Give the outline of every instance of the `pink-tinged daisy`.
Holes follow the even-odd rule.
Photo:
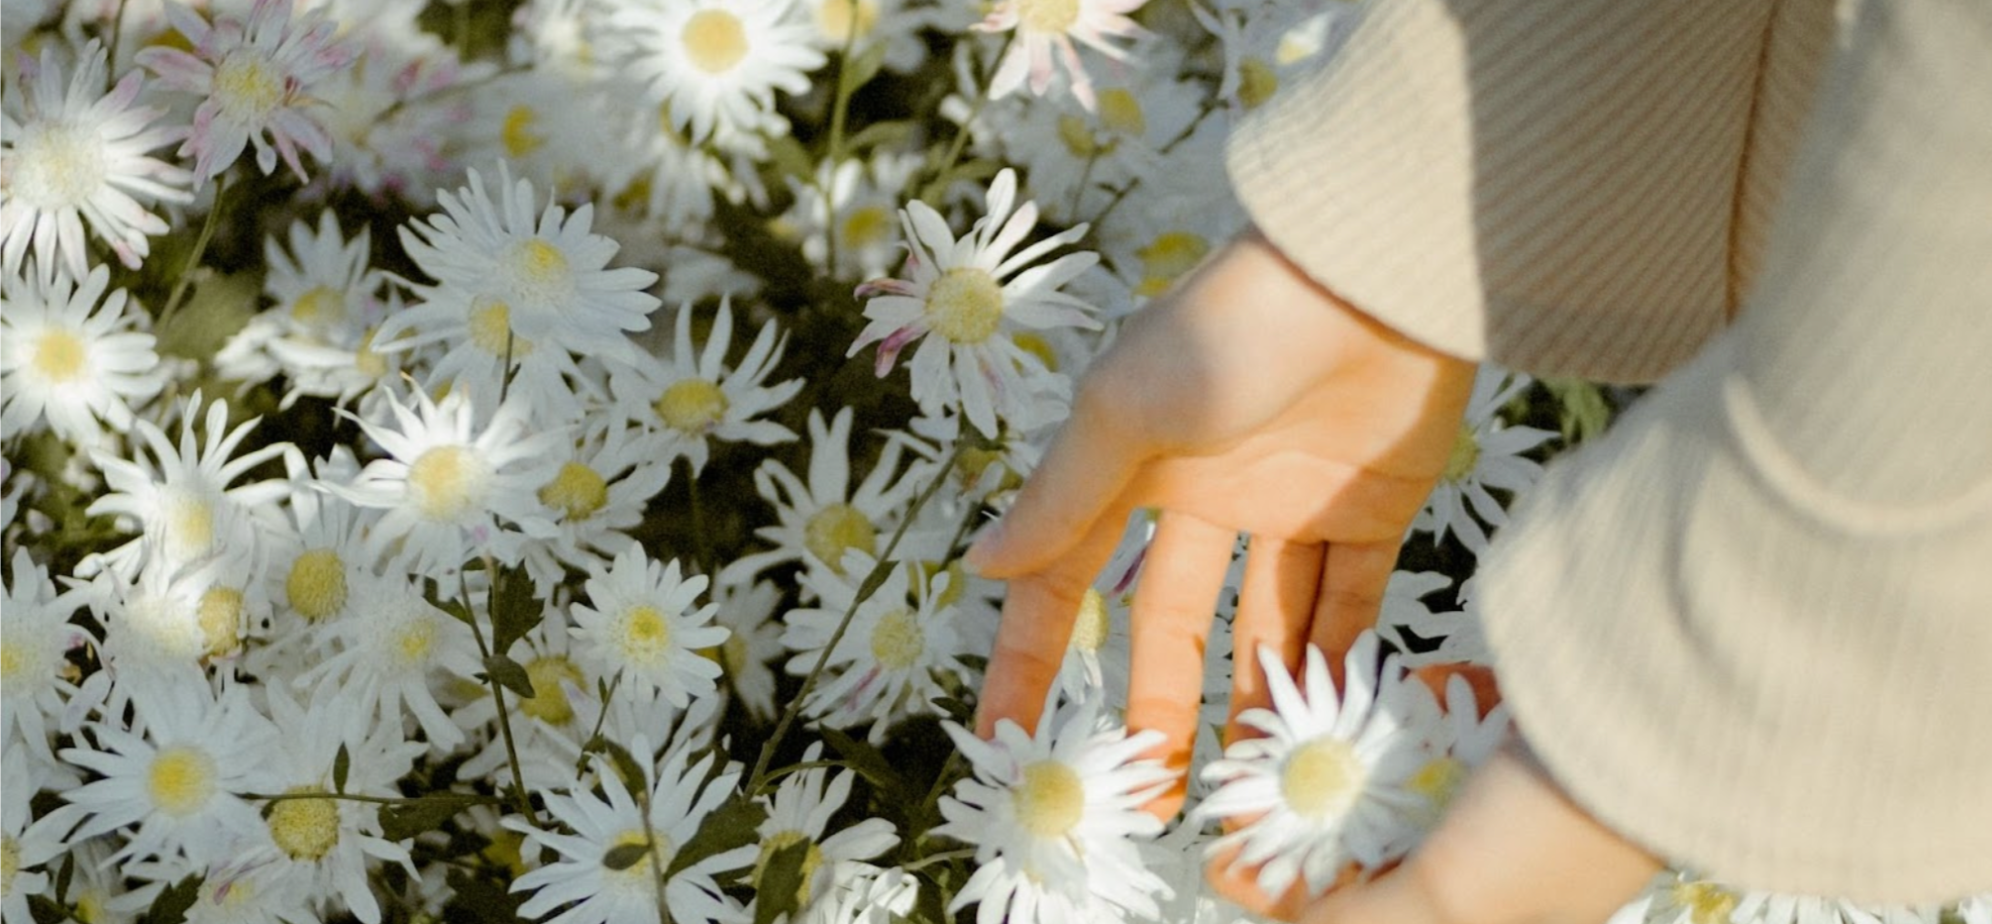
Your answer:
[[[172,87],[206,97],[195,112],[193,128],[178,154],[195,156],[195,180],[201,183],[227,169],[252,142],[263,174],[274,172],[279,154],[301,181],[308,180],[298,154],[299,146],[321,161],[329,158],[333,143],[328,131],[305,111],[317,101],[309,94],[315,84],[353,61],[353,49],[335,41],[338,26],[317,9],[294,21],[292,0],[256,0],[246,22],[218,15],[212,25],[191,9],[172,1],[165,6],[170,23],[192,44],[195,54],[158,45],[140,51],[136,59]]]
[[[499,406],[481,426],[471,400],[456,390],[437,403],[418,389],[412,409],[390,393],[386,403],[394,421],[391,427],[348,414],[391,457],[370,462],[352,484],[323,483],[324,488],[358,506],[387,510],[369,538],[369,552],[377,558],[401,549],[416,573],[450,573],[472,556],[490,552],[515,561],[516,533],[550,539],[557,532],[537,502],[535,493],[554,473],[557,457],[553,454],[565,435],[556,430],[531,433],[531,425],[516,400]]]
[[[1140,8],[1146,0],[1002,0],[977,29],[989,32],[1015,31],[1010,47],[991,80],[988,92],[993,99],[1003,97],[1028,82],[1032,93],[1042,96],[1052,87],[1058,64],[1062,64],[1073,95],[1085,108],[1092,109],[1095,101],[1090,81],[1074,43],[1074,39],[1117,61],[1126,60],[1126,50],[1109,42],[1110,38],[1138,38],[1149,34],[1126,15]]]
[[[1373,869],[1405,853],[1418,833],[1415,817],[1425,799],[1410,788],[1411,779],[1428,760],[1428,742],[1438,709],[1423,684],[1407,679],[1394,654],[1378,664],[1379,642],[1374,632],[1364,632],[1345,659],[1346,689],[1338,694],[1321,651],[1309,646],[1304,667],[1304,691],[1288,675],[1276,652],[1263,647],[1259,654],[1273,708],[1246,710],[1238,720],[1267,736],[1237,741],[1202,771],[1207,782],[1220,784],[1193,812],[1197,820],[1236,819],[1247,823],[1211,843],[1213,854],[1239,847],[1234,863],[1258,867],[1257,882],[1266,893],[1278,896],[1303,877],[1310,894],[1323,892],[1351,862]]]
[[[142,90],[141,74],[130,72],[105,96],[106,59],[101,46],[93,40],[82,52],[81,62],[66,84],[54,46],[44,50],[40,58],[22,57],[19,95],[10,90],[0,114],[0,203],[0,247],[7,275],[18,273],[30,242],[44,274],[60,267],[79,280],[88,273],[82,227],[85,220],[127,267],[136,269],[149,252],[148,235],[166,233],[168,225],[145,208],[146,202],[189,202],[188,172],[146,155],[150,151],[177,139],[173,128],[148,126],[160,111],[133,105]]]
[[[56,435],[78,447],[94,448],[104,441],[104,424],[123,431],[133,424],[130,404],[143,404],[162,390],[166,374],[155,352],[153,335],[135,330],[136,314],[127,312],[127,293],[121,288],[105,297],[109,270],[99,265],[78,283],[61,274],[46,279],[32,270],[24,277],[9,272],[0,286],[0,425],[8,434],[24,434],[45,419]]]
[[[1064,377],[1049,371],[1041,357],[1017,344],[1014,328],[1099,327],[1090,304],[1057,289],[1098,263],[1097,253],[1071,252],[1039,267],[1030,265],[1053,250],[1082,239],[1087,226],[1078,226],[1013,252],[1037,224],[1038,208],[1033,201],[1018,206],[1016,172],[1005,168],[988,190],[986,215],[958,240],[940,214],[923,202],[911,201],[901,213],[909,250],[906,268],[911,279],[878,279],[859,287],[857,295],[869,298],[864,313],[871,322],[848,350],[852,356],[869,344],[879,343],[876,370],[881,377],[890,372],[902,350],[916,340],[922,340],[911,362],[911,394],[931,416],[955,404],[986,437],[998,436],[998,420],[1032,416],[1044,391],[1062,396],[1069,387]]]
[[[1173,889],[1143,862],[1140,845],[1162,833],[1162,823],[1142,808],[1176,776],[1159,761],[1139,756],[1161,742],[1162,734],[1152,730],[1133,735],[1103,715],[1096,700],[1046,711],[1034,737],[1009,720],[999,722],[993,740],[985,741],[949,721],[942,725],[973,769],[939,805],[946,822],[932,831],[975,845],[978,869],[954,897],[949,912],[978,902],[977,924],[1095,921],[1153,920],[1159,912],[1157,897],[1171,897]]]
[[[799,16],[794,0],[623,0],[608,22],[613,34],[624,38],[630,50],[623,56],[632,76],[645,83],[653,100],[667,107],[671,126],[699,144],[721,131],[753,134],[786,127],[773,108],[776,89],[799,95],[809,89],[808,73],[822,66],[827,58],[816,46],[813,26]]]

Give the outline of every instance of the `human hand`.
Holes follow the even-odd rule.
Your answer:
[[[1255,913],[1308,924],[1598,924],[1631,899],[1663,866],[1656,857],[1599,823],[1571,801],[1529,761],[1506,748],[1477,771],[1452,804],[1445,819],[1405,863],[1369,881],[1344,883],[1310,904],[1302,882],[1277,898],[1265,896],[1254,883],[1255,869],[1230,867],[1221,856],[1210,867],[1210,882],[1219,893]]]
[[[1082,595],[1112,552],[1128,515],[1138,507],[1162,510],[1133,604],[1128,726],[1164,732],[1163,760],[1179,773],[1188,767],[1199,703],[1204,642],[1238,531],[1252,537],[1234,627],[1234,650],[1273,646],[1292,670],[1309,641],[1323,648],[1339,673],[1342,653],[1374,620],[1402,538],[1450,455],[1473,378],[1474,364],[1436,352],[1371,319],[1314,282],[1256,233],[1247,233],[1222,250],[1175,290],[1137,315],[1081,382],[1070,418],[1000,524],[971,548],[967,562],[985,576],[1010,582],[976,723],[985,738],[1003,717],[1033,728],[1062,661]],[[1230,714],[1267,703],[1264,682],[1255,670],[1236,671]],[[1181,807],[1185,783],[1181,779],[1149,808],[1166,820]]]

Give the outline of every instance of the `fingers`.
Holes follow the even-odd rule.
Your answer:
[[[1595,820],[1522,759],[1505,750],[1476,772],[1444,822],[1401,868],[1369,885],[1336,892],[1307,909],[1300,919],[1307,924],[1518,924],[1537,921],[1602,921],[1633,896],[1662,866],[1654,856]]]
[[[1233,619],[1233,686],[1225,742],[1228,747],[1239,731],[1232,723],[1243,710],[1270,706],[1265,679],[1256,654],[1265,645],[1277,651],[1290,674],[1298,670],[1317,595],[1325,551],[1320,544],[1290,542],[1257,534],[1250,539],[1237,611]]]
[[[1131,665],[1127,721],[1131,733],[1154,729],[1166,736],[1158,755],[1178,775],[1168,790],[1149,805],[1149,810],[1165,820],[1174,816],[1182,804],[1201,703],[1203,662],[1215,602],[1231,560],[1236,533],[1185,514],[1170,511],[1163,515],[1144,562],[1131,613]]]
[[[1134,441],[1111,425],[1112,411],[1091,411],[1107,399],[1086,400],[1082,398],[1038,465],[1018,493],[1011,508],[993,529],[984,533],[965,554],[966,565],[985,577],[1002,580],[1036,571],[1065,556],[1076,540],[1092,531],[1110,504],[1121,497],[1139,461]]]
[[[1396,563],[1400,542],[1395,538],[1386,542],[1354,543],[1333,543],[1328,546],[1319,591],[1308,641],[1322,649],[1338,687],[1344,682],[1343,667],[1346,654],[1362,631],[1375,625],[1382,600]]]
[[[1010,581],[994,647],[979,700],[976,725],[977,735],[989,738],[999,719],[1010,718],[1028,731],[1035,729],[1049,689],[1061,667],[1080,602],[1092,579],[1108,561],[1119,539],[1129,510],[1117,506],[1089,526],[1090,531],[1076,544],[1068,543],[1067,553],[1041,569]]]

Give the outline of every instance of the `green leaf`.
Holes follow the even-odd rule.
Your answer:
[[[967,725],[972,721],[974,713],[974,706],[958,698],[946,696],[941,696],[933,698],[932,703],[942,709],[950,719],[958,724]]]
[[[542,601],[534,595],[534,584],[523,568],[507,568],[501,569],[495,579],[492,611],[493,625],[493,651],[500,654],[508,653],[511,646],[543,621],[545,609]]]
[[[383,838],[396,843],[437,828],[465,809],[489,800],[479,796],[459,793],[431,793],[405,803],[383,807],[379,813]]]
[[[142,919],[142,924],[182,924],[186,919],[186,913],[197,901],[204,879],[200,874],[190,874],[158,894]]]
[[[632,792],[647,791],[649,787],[647,775],[642,767],[625,747],[598,734],[599,749],[607,753],[618,775],[622,780],[626,789]]]
[[[505,881],[473,875],[460,868],[450,868],[446,875],[446,882],[455,894],[448,908],[465,912],[468,919],[480,922],[515,922],[523,920],[516,911],[527,896],[509,893]]]
[[[875,748],[865,741],[855,739],[840,730],[826,726],[818,729],[819,733],[850,766],[880,789],[887,792],[905,792],[904,782],[887,759]]]
[[[647,843],[622,844],[612,848],[604,854],[601,862],[604,867],[613,871],[620,871],[628,869],[649,855],[651,844]]]
[[[59,924],[64,921],[71,920],[73,916],[68,909],[58,902],[41,895],[29,895],[28,900],[28,909],[36,924]]]
[[[852,92],[872,80],[881,69],[888,46],[886,42],[873,42],[870,46],[848,61],[846,72],[840,76],[840,82]]]
[[[806,838],[784,846],[776,850],[759,872],[755,884],[757,898],[755,924],[773,924],[779,917],[797,911],[802,903],[804,883],[803,868],[812,844]]]
[[[850,137],[846,142],[847,151],[852,154],[874,147],[898,148],[903,146],[913,133],[913,123],[909,120],[890,120],[871,124]]]
[[[814,170],[813,159],[798,140],[791,135],[784,134],[766,139],[771,160],[784,175],[792,176],[805,182],[813,182]]]
[[[494,654],[484,659],[483,664],[489,677],[503,687],[523,699],[532,699],[536,695],[530,676],[524,667],[503,654]]]
[[[425,579],[424,598],[433,606],[468,626],[474,618],[471,610],[463,601],[452,598],[443,598],[438,583],[431,579]]]
[[[332,779],[335,793],[344,794],[350,770],[350,755],[346,744],[342,742],[335,755]]]
[[[1565,442],[1572,444],[1589,440],[1603,432],[1612,415],[1612,409],[1598,386],[1588,381],[1566,378],[1546,378],[1541,380],[1544,385],[1558,401],[1560,425]]]
[[[707,816],[692,839],[677,851],[666,870],[666,879],[703,860],[736,848],[757,842],[759,825],[766,819],[766,809],[761,803],[745,796],[738,796]]]

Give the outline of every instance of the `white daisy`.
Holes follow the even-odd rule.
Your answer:
[[[675,707],[684,708],[690,700],[714,693],[721,668],[697,652],[726,641],[728,630],[711,624],[717,605],[694,606],[709,582],[703,574],[684,579],[678,562],[659,563],[649,558],[641,547],[633,545],[606,567],[592,566],[585,588],[590,605],[576,604],[572,608],[575,626],[570,631],[580,643],[580,658],[601,677],[624,676],[624,682],[659,691]]]
[[[399,726],[409,714],[415,719],[433,751],[449,751],[464,740],[464,734],[442,709],[436,694],[454,681],[466,681],[483,669],[482,657],[470,627],[428,602],[414,576],[368,577],[353,588],[352,617],[319,627],[318,635],[334,652],[295,678],[296,685],[333,684],[360,714]]]
[[[71,851],[67,839],[55,824],[34,824],[31,801],[43,788],[25,754],[16,748],[0,752],[0,777],[4,777],[6,785],[0,788],[0,919],[10,923],[31,921],[27,896],[44,893],[52,877],[36,868]]]
[[[1123,709],[1126,704],[1131,652],[1131,608],[1136,585],[1155,524],[1149,517],[1133,517],[1095,583],[1084,591],[1052,696],[1062,695],[1069,700],[1103,698],[1106,705]]]
[[[804,381],[798,377],[769,387],[761,383],[780,361],[784,342],[773,319],[765,323],[740,362],[729,370],[725,363],[734,323],[730,300],[723,299],[703,350],[695,353],[692,335],[692,310],[689,304],[680,307],[675,328],[672,357],[668,360],[645,355],[633,364],[618,364],[611,375],[611,387],[623,417],[668,434],[673,438],[672,457],[686,456],[696,477],[710,457],[709,439],[766,446],[793,440],[796,435],[784,425],[755,419],[785,404],[801,390]]]
[[[1306,658],[1304,694],[1288,676],[1276,652],[1264,647],[1259,654],[1273,708],[1246,710],[1238,721],[1269,736],[1237,741],[1202,771],[1207,781],[1220,784],[1196,809],[1196,820],[1238,819],[1250,822],[1212,843],[1212,854],[1241,847],[1233,863],[1260,867],[1256,881],[1267,894],[1280,895],[1303,875],[1310,894],[1320,894],[1351,862],[1373,869],[1405,852],[1417,829],[1410,819],[1422,799],[1407,788],[1410,777],[1426,762],[1428,729],[1418,727],[1413,718],[1438,714],[1424,685],[1406,680],[1394,654],[1378,662],[1379,642],[1374,632],[1364,632],[1344,661],[1347,689],[1338,695],[1321,652],[1310,645]]]
[[[1074,39],[1118,62],[1126,60],[1127,51],[1110,40],[1116,38],[1141,38],[1150,34],[1126,15],[1140,8],[1146,0],[1001,0],[977,29],[988,32],[1014,31],[1009,49],[992,77],[988,91],[992,98],[1000,98],[1027,84],[1033,93],[1042,96],[1050,90],[1060,64],[1063,68],[1072,94],[1089,110],[1096,104],[1090,81],[1080,57]]]
[[[769,663],[786,652],[780,642],[781,628],[771,617],[781,601],[781,591],[773,582],[758,580],[746,585],[729,583],[722,578],[716,585],[714,598],[718,607],[716,623],[729,631],[725,642],[709,653],[720,665],[734,695],[757,722],[766,723],[775,717],[776,676]]]
[[[796,15],[795,0],[625,0],[609,20],[609,28],[629,45],[623,59],[634,75],[645,81],[652,99],[669,107],[671,124],[695,143],[709,139],[720,125],[748,133],[786,129],[774,111],[774,91],[801,94],[809,89],[808,73],[824,65],[826,56],[815,45],[812,26]]]
[[[759,893],[765,886],[762,880],[767,864],[778,851],[798,843],[807,844],[797,902],[800,921],[817,921],[817,909],[851,872],[876,869],[866,862],[895,847],[900,842],[890,821],[870,817],[826,835],[831,820],[847,803],[856,773],[844,769],[831,778],[828,770],[820,767],[801,771],[784,778],[771,797],[766,798],[767,814],[757,829],[761,847],[748,881]],[[820,759],[823,744],[814,742],[802,755],[805,763]]]
[[[75,278],[87,276],[83,221],[110,247],[126,267],[136,269],[149,253],[148,235],[165,233],[169,226],[145,207],[152,202],[190,202],[187,171],[145,155],[175,138],[174,128],[148,126],[161,112],[133,105],[142,90],[141,74],[128,72],[106,96],[106,62],[103,48],[94,39],[82,50],[80,64],[64,86],[62,66],[53,43],[38,58],[21,57],[20,99],[10,85],[4,109],[0,109],[0,190],[6,194],[0,205],[0,249],[8,276],[18,273],[31,242],[43,274],[62,268]]]
[[[0,597],[0,740],[22,743],[41,763],[54,763],[55,757],[49,743],[51,730],[48,719],[62,715],[66,699],[77,690],[65,675],[70,666],[64,655],[78,646],[98,642],[87,628],[70,622],[87,593],[75,588],[58,593],[45,568],[35,563],[25,547],[18,547],[13,556],[8,580]]]
[[[897,564],[873,594],[858,605],[848,627],[829,654],[824,673],[803,703],[803,712],[839,729],[871,722],[870,741],[880,743],[893,724],[909,715],[939,712],[933,702],[947,692],[936,674],[968,675],[960,634],[947,599],[951,576],[945,569],[928,578],[918,564]],[[792,610],[784,617],[783,645],[795,653],[785,667],[791,675],[804,676],[814,669],[876,561],[856,549],[846,553],[842,576],[824,568],[810,569],[799,577],[805,589],[814,593],[820,605]],[[924,575],[916,585],[910,581],[910,573]]]
[[[535,791],[571,786],[576,778],[575,765],[594,726],[585,715],[598,697],[597,682],[608,679],[585,671],[571,647],[571,627],[561,607],[543,602],[540,621],[504,653],[524,670],[533,694],[525,699],[507,694],[511,729],[510,739],[495,731],[499,718],[496,701],[483,693],[452,713],[452,719],[474,737],[483,737],[482,747],[462,764],[458,772],[465,778],[492,779],[502,787],[512,786],[511,754],[517,755],[526,790]]]
[[[317,230],[300,220],[290,225],[287,250],[273,237],[265,240],[265,258],[269,270],[263,290],[274,304],[250,320],[215,356],[217,370],[226,378],[255,384],[289,371],[285,355],[317,347],[354,347],[383,314],[380,293],[385,280],[383,272],[370,268],[371,232],[363,226],[350,242],[344,237],[333,211],[322,212]],[[344,388],[327,392],[313,387],[308,393],[341,398]],[[292,401],[305,390],[294,386],[285,401]],[[289,351],[279,351],[274,344],[289,340]]]
[[[179,682],[158,685],[149,696],[133,702],[144,736],[115,722],[88,722],[77,746],[62,750],[62,758],[102,777],[63,795],[87,816],[70,837],[78,841],[137,824],[124,846],[111,856],[113,861],[183,855],[197,867],[226,858],[235,842],[257,835],[263,824],[255,808],[236,794],[263,791],[272,780],[265,761],[276,731],[247,699],[247,687],[228,685],[217,699],[198,678],[188,677]]]
[[[647,503],[665,487],[671,474],[667,437],[630,426],[613,424],[586,437],[535,494],[546,516],[556,524],[557,534],[526,546],[525,565],[543,591],[562,581],[568,569],[584,571],[604,556],[618,555],[635,543],[627,533],[641,522]]]
[[[655,766],[655,780],[630,781],[646,788],[647,815],[619,776],[604,761],[599,773],[603,795],[582,791],[544,794],[547,811],[573,834],[535,828],[516,815],[503,818],[504,827],[523,833],[536,852],[549,850],[557,858],[514,879],[511,890],[535,893],[518,908],[522,916],[543,918],[546,924],[613,924],[656,920],[660,906],[669,906],[674,922],[716,922],[732,920],[738,912],[714,879],[715,874],[752,863],[756,848],[740,847],[707,857],[674,874],[659,890],[658,870],[667,867],[678,850],[690,843],[706,816],[737,791],[741,768],[729,761],[713,773],[714,755],[707,753],[688,765],[688,754],[697,749],[688,742],[672,749]],[[613,850],[632,846],[645,849],[630,863],[614,869],[603,862]],[[640,744],[632,749],[642,764],[649,748]]]
[[[821,412],[812,408],[807,425],[812,446],[806,484],[777,459],[767,458],[753,474],[758,495],[774,507],[777,523],[756,528],[755,535],[776,547],[745,556],[721,570],[721,581],[743,582],[781,563],[796,562],[821,566],[842,573],[845,553],[853,549],[875,558],[879,551],[881,534],[889,536],[899,523],[914,492],[928,478],[927,465],[901,467],[905,442],[889,440],[866,478],[853,491],[850,486],[849,440],[855,412],[846,406],[826,426]]]
[[[1503,701],[1483,710],[1469,681],[1462,674],[1454,673],[1446,678],[1444,713],[1442,718],[1418,720],[1418,724],[1430,728],[1433,733],[1427,741],[1429,759],[1405,780],[1403,788],[1423,799],[1422,804],[1414,814],[1423,828],[1429,832],[1443,818],[1470,772],[1485,763],[1507,738],[1510,721],[1508,705]]]
[[[239,455],[235,453],[261,419],[253,418],[229,429],[229,403],[219,400],[208,402],[202,415],[202,394],[196,391],[185,404],[177,447],[151,420],[137,419],[134,427],[152,458],[136,452],[131,459],[99,449],[90,453],[109,489],[86,509],[91,516],[107,514],[134,519],[144,531],[140,537],[101,556],[101,562],[130,580],[149,558],[170,571],[206,564],[227,552],[242,553],[256,551],[264,523],[274,524],[273,512],[290,490],[285,482],[273,479],[229,486],[261,464],[292,449],[289,443],[276,443]],[[204,417],[205,440],[197,440],[194,423]]]
[[[177,154],[194,156],[197,183],[222,173],[253,142],[259,169],[266,175],[275,170],[279,154],[300,180],[307,180],[298,152],[299,146],[322,162],[332,154],[330,134],[304,110],[316,102],[311,93],[318,81],[353,62],[354,49],[335,40],[339,25],[325,18],[324,9],[315,9],[293,22],[291,0],[257,0],[245,21],[218,15],[212,25],[198,13],[173,1],[166,4],[167,19],[192,46],[194,53],[156,45],[137,52],[136,61],[157,73],[167,85],[205,97],[195,113],[193,129]]]
[[[455,52],[413,22],[403,24],[391,15],[343,25],[344,37],[355,49],[352,65],[323,78],[311,94],[325,104],[313,113],[326,128],[333,144],[331,157],[323,158],[322,186],[334,189],[351,188],[377,198],[397,197],[419,208],[433,205],[434,191],[460,174],[459,164],[484,162],[485,158],[451,156],[460,139],[478,126],[472,110],[462,102],[463,94],[487,87],[498,66],[493,62],[462,62]],[[420,10],[402,2],[386,7],[391,12]]]
[[[1507,511],[1488,489],[1492,488],[1518,494],[1533,486],[1541,478],[1542,465],[1522,455],[1557,435],[1552,431],[1531,427],[1505,425],[1500,410],[1534,383],[1531,377],[1484,364],[1476,377],[1459,434],[1446,467],[1411,528],[1433,533],[1434,542],[1443,541],[1450,530],[1475,555],[1485,552],[1489,542],[1487,527],[1499,527],[1507,521]]]
[[[1649,886],[1650,896],[1643,921],[1647,924],[1731,924],[1737,920],[1735,913],[1743,896],[1740,892],[1711,880],[1702,879],[1684,872],[1672,871],[1662,874],[1662,880]]]
[[[1070,253],[1042,266],[1029,265],[1053,250],[1080,240],[1086,227],[1072,228],[1011,254],[1036,225],[1038,210],[1034,202],[1016,206],[1017,182],[1015,171],[1004,169],[989,186],[986,214],[958,241],[940,214],[923,202],[911,201],[901,213],[909,249],[907,269],[911,279],[878,279],[859,287],[858,295],[869,298],[864,314],[871,321],[851,346],[849,355],[878,342],[877,371],[881,377],[891,371],[902,348],[923,337],[911,363],[911,394],[928,414],[938,414],[942,407],[959,404],[970,422],[986,436],[997,436],[999,420],[1027,416],[1035,407],[1034,392],[1050,391],[1062,397],[1069,387],[1063,378],[1049,372],[1040,358],[1017,345],[1014,328],[1099,327],[1086,303],[1057,289],[1094,265],[1099,257],[1091,252]],[[1034,422],[1018,422],[1026,430]]]
[[[44,419],[57,436],[80,448],[92,448],[104,442],[104,424],[120,431],[132,426],[131,404],[143,405],[161,391],[166,377],[151,334],[133,330],[137,315],[126,312],[127,292],[120,288],[105,298],[109,270],[101,264],[88,273],[80,285],[62,275],[39,280],[31,262],[28,276],[16,275],[10,266],[0,298],[0,425],[11,435],[30,433]]]
[[[799,924],[892,924],[913,918],[913,909],[918,900],[919,879],[894,867],[874,870],[858,870],[832,884],[810,907]]]
[[[359,506],[387,510],[369,537],[370,552],[377,557],[394,551],[399,543],[415,573],[443,574],[460,567],[467,558],[489,551],[505,559],[516,546],[507,533],[547,538],[556,532],[536,502],[535,491],[554,475],[553,450],[564,436],[556,429],[533,432],[518,403],[509,401],[498,407],[484,426],[478,427],[474,408],[463,392],[456,390],[437,403],[417,389],[412,410],[389,392],[386,401],[394,419],[394,429],[348,414],[391,457],[370,462],[352,484],[322,483],[323,488]]]
[[[1172,895],[1172,888],[1142,863],[1139,842],[1161,834],[1162,823],[1142,808],[1175,776],[1158,761],[1139,756],[1161,743],[1162,734],[1152,730],[1133,735],[1104,717],[1093,702],[1046,711],[1035,737],[1007,720],[998,723],[993,741],[983,741],[950,721],[942,724],[973,769],[938,806],[946,821],[932,831],[975,845],[978,868],[952,900],[950,913],[978,901],[977,924],[1126,920],[1130,917],[1153,918],[1158,912],[1157,898]]]

